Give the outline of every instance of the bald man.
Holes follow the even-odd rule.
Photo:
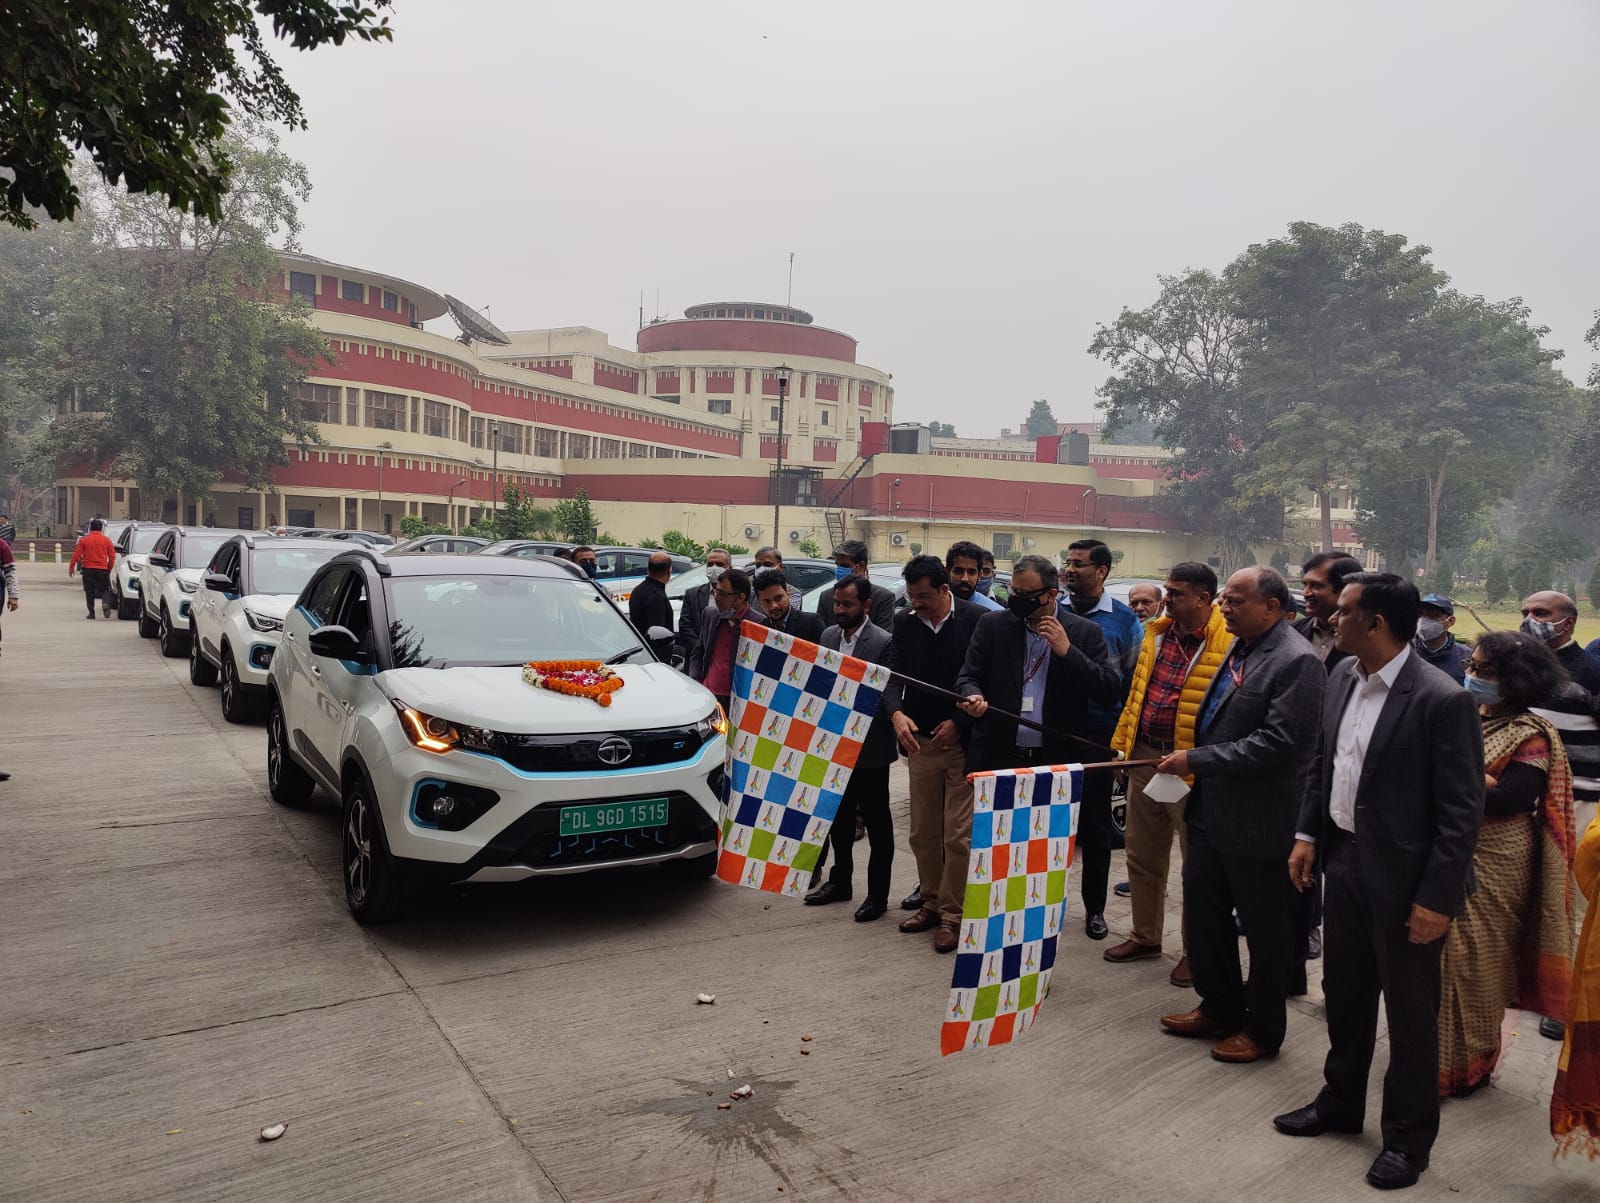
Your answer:
[[[654,551],[648,562],[646,578],[631,589],[628,604],[629,617],[642,641],[649,643],[660,657],[667,658],[671,649],[671,638],[664,638],[658,643],[650,641],[648,633],[654,626],[671,632],[674,628],[671,607],[666,594],[666,586],[671,577],[672,560],[666,552]]]
[[[1161,584],[1151,581],[1137,583],[1129,588],[1128,603],[1142,623],[1147,623],[1160,615],[1163,601],[1163,592]]]
[[[1522,632],[1543,641],[1557,657],[1573,681],[1592,694],[1600,694],[1600,659],[1586,651],[1574,638],[1578,610],[1572,598],[1558,591],[1548,590],[1531,594],[1521,604]]]

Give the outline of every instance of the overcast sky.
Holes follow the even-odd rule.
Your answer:
[[[286,141],[314,180],[301,244],[309,253],[394,274],[491,310],[503,328],[592,325],[632,349],[642,289],[646,318],[712,299],[785,300],[789,254],[795,253],[793,303],[860,340],[860,360],[894,374],[897,420],[951,420],[967,436],[1019,425],[1032,398],[1049,398],[1059,419],[1090,417],[1104,368],[1084,352],[1096,325],[1154,298],[1156,274],[1224,263],[1295,220],[1364,224],[1424,242],[1460,289],[1498,299],[1521,294],[1580,381],[1592,359],[1582,338],[1600,301],[1595,115],[1600,112],[1600,7],[1588,0],[1517,5],[1459,0],[1301,5],[1220,0],[1094,4],[847,0],[528,3],[524,0],[395,0],[393,43],[280,54],[312,125]]]

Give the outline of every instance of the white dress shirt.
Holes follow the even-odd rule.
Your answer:
[[[1342,830],[1354,835],[1356,801],[1367,749],[1384,705],[1395,681],[1411,653],[1408,644],[1376,673],[1368,675],[1357,665],[1356,683],[1339,724],[1334,753],[1330,798],[1330,818]]]
[[[855,656],[855,647],[866,624],[866,619],[855,628],[854,632],[847,632],[841,625],[838,650],[843,654],[849,656]]]

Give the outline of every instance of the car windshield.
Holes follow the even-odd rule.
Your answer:
[[[666,596],[670,599],[682,599],[689,590],[706,583],[706,570],[704,566],[698,566],[686,570],[673,576],[666,586]]]
[[[218,549],[232,536],[231,532],[214,534],[194,534],[181,539],[179,546],[180,562],[174,567],[183,568],[203,568],[208,564]]]
[[[346,549],[336,545],[325,548],[305,548],[283,549],[259,548],[253,553],[251,587],[255,594],[299,595],[317,567]]]
[[[385,580],[392,620],[390,629],[396,668],[448,664],[520,664],[534,660],[580,660],[617,661],[641,650],[637,634],[609,600],[584,581],[511,575],[466,575],[394,577]]]
[[[148,553],[165,532],[166,528],[157,526],[137,527],[133,532],[131,538],[131,545],[128,550],[132,553]]]

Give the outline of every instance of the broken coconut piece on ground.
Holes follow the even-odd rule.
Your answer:
[[[718,1110],[730,1110],[733,1105],[731,1102],[720,1102],[715,1105]]]
[[[260,1132],[260,1140],[264,1142],[274,1141],[282,1137],[286,1131],[286,1124],[278,1123],[263,1127]]]
[[[748,1083],[738,1088],[730,1094],[730,1098],[737,1099],[753,1097],[754,1090]]]
[[[716,996],[712,994],[702,992],[696,995],[696,1000],[697,1004],[706,1005],[713,1005],[716,1000]]]

